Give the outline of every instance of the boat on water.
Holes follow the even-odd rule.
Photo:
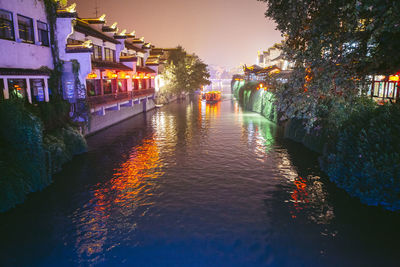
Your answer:
[[[219,91],[209,91],[211,92],[207,92],[203,93],[202,98],[208,103],[213,103],[217,102],[221,100],[221,92]]]

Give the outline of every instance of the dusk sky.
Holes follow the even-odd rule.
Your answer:
[[[266,5],[255,0],[201,0],[197,1],[189,0],[97,0],[100,14],[106,14],[107,25],[117,21],[120,30],[125,29],[129,32],[135,30],[138,37],[144,36],[147,42],[150,42],[158,47],[174,47],[181,44],[188,52],[195,53],[208,64],[233,67],[243,63],[250,64],[256,63],[257,51],[265,49],[281,40],[280,32],[276,31],[274,23],[266,19],[264,15]],[[69,4],[76,3],[79,17],[94,17],[95,12],[96,0],[68,0]]]

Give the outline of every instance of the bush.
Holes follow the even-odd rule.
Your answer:
[[[333,181],[340,187],[346,190],[351,195],[360,198],[361,201],[369,205],[380,205],[387,209],[400,211],[400,108],[395,105],[386,105],[375,108],[369,105],[366,105],[354,111],[350,117],[343,125],[339,133],[336,147],[336,151],[328,156],[328,162],[327,171],[330,178]]]
[[[23,201],[27,193],[39,190],[49,184],[51,177],[47,176],[45,154],[42,144],[43,133],[41,120],[33,115],[24,107],[24,103],[18,100],[9,100],[0,102],[0,178],[0,211],[6,210]]]
[[[41,119],[32,113],[32,107],[19,100],[0,101],[0,144],[0,212],[5,211],[24,201],[26,195],[31,192],[41,190],[51,183],[52,174],[60,170],[63,164],[72,159],[74,155],[82,153],[87,150],[86,142],[83,136],[75,129],[67,124],[62,127],[44,135],[43,123]],[[47,106],[51,108],[49,103]]]
[[[83,136],[75,129],[69,126],[59,129],[49,134],[44,137],[44,148],[46,152],[50,154],[50,168],[52,173],[55,173],[61,170],[61,169],[64,164],[72,159],[74,155],[82,154],[87,151],[87,145],[85,140]]]

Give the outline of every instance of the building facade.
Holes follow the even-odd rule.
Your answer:
[[[89,126],[88,132],[96,131],[141,112],[154,108],[155,86],[159,75],[162,50],[158,49],[153,53],[154,46],[135,36],[134,32],[129,33],[125,30],[121,31],[116,27],[117,23],[107,25],[104,14],[98,18],[80,18],[77,13],[75,4],[58,10],[56,22],[54,26],[54,39],[50,35],[51,31],[46,11],[44,0],[18,0],[18,2],[7,0],[0,0],[0,99],[22,98],[33,104],[43,101],[51,101],[52,91],[59,88],[49,88],[49,78],[57,61],[62,63],[61,83],[63,98],[71,103],[71,116],[75,119],[81,120],[79,109],[82,108],[82,103],[88,103],[93,124]],[[57,40],[53,45],[51,39]]]
[[[49,29],[49,25],[43,1],[23,0],[19,0],[18,5],[14,1],[4,0],[0,0],[0,99],[7,99],[20,98],[25,99],[31,103],[35,103],[45,101],[49,101],[51,94],[48,84],[50,72],[53,68],[53,58],[52,56]]]

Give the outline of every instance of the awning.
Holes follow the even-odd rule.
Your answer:
[[[145,67],[137,66],[136,71],[138,73],[151,73],[155,74],[157,72],[152,69],[147,67]]]
[[[92,68],[102,69],[117,70],[129,71],[133,71],[132,69],[128,67],[121,63],[116,62],[98,61],[92,61]]]
[[[49,76],[51,70],[41,69],[31,69],[13,68],[0,68],[0,75],[5,75],[10,76],[14,75],[23,76]]]

